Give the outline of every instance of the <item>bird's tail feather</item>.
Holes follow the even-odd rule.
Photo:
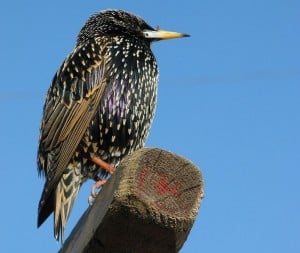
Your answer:
[[[54,235],[57,241],[59,240],[64,241],[64,229],[72,208],[75,200],[78,194],[81,184],[81,179],[80,175],[79,168],[70,166],[65,169],[61,179],[58,184],[56,190],[55,198],[54,213]]]

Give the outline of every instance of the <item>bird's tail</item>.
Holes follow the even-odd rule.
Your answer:
[[[74,167],[69,166],[69,167],[65,169],[61,179],[58,184],[56,190],[55,196],[54,213],[54,235],[57,241],[59,240],[64,241],[64,229],[72,208],[75,200],[77,196],[81,185],[80,168]]]

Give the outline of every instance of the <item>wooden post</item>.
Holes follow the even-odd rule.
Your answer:
[[[179,251],[186,239],[196,217],[203,194],[203,182],[200,170],[188,160],[169,152],[155,148],[143,148],[130,155],[121,162],[116,172],[107,182],[97,197],[92,207],[87,210],[73,230],[60,251],[62,253],[96,252],[103,253],[174,253]]]

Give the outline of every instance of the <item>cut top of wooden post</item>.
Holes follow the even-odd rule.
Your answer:
[[[146,217],[150,217],[160,224],[162,217],[172,218],[173,221],[164,225],[174,227],[174,229],[186,229],[187,222],[188,218],[192,224],[196,216],[203,194],[203,183],[201,174],[199,169],[189,161],[177,155],[163,150],[157,149],[144,148],[136,152],[124,160],[120,169],[123,173],[121,182],[115,196],[121,202],[125,202],[130,203],[130,199],[134,197],[141,201],[144,205],[144,209],[140,208],[141,214],[145,213]],[[173,222],[181,223],[181,226],[175,225]]]
[[[66,242],[61,252],[165,252],[178,252],[186,239],[196,217],[203,194],[203,179],[200,171],[193,163],[178,155],[156,148],[143,148],[131,154],[122,161],[114,174],[103,188],[93,205],[81,219]]]

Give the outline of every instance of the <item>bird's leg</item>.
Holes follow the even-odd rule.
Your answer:
[[[96,181],[91,190],[91,194],[88,199],[89,204],[92,205],[98,193],[98,192],[95,190],[100,188],[108,181],[105,179],[101,179],[97,177],[95,180]],[[91,161],[98,166],[105,170],[110,174],[112,174],[115,172],[116,168],[107,163],[98,157],[96,156],[95,156],[91,158]]]
[[[102,168],[108,172],[108,173],[113,174],[115,172],[116,168],[107,163],[98,157],[96,156],[95,156],[91,158],[91,161],[95,163],[98,166]]]

